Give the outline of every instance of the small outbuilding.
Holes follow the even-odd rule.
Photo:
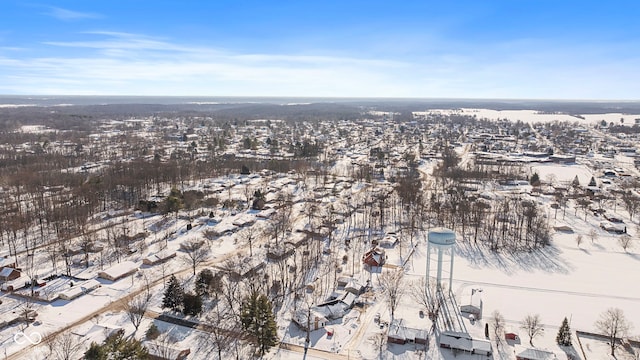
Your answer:
[[[472,294],[470,298],[468,303],[460,305],[460,312],[469,314],[473,315],[476,320],[482,319],[483,306],[483,302],[481,296],[482,292],[476,289],[472,289]]]
[[[138,271],[138,265],[131,261],[124,261],[107,269],[98,273],[98,277],[108,280],[112,281],[116,281],[121,279]]]
[[[14,280],[20,277],[22,273],[18,270],[14,268],[10,267],[3,267],[0,271],[0,281],[9,281]]]
[[[504,338],[505,336],[505,340],[510,340],[516,342],[520,340],[519,333],[514,330],[510,328],[506,328]]]

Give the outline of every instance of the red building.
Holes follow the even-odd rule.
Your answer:
[[[375,266],[382,266],[385,262],[386,256],[384,250],[376,247],[370,250],[364,254],[362,260],[364,264],[374,267]]]

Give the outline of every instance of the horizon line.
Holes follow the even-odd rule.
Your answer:
[[[276,99],[288,99],[292,98],[303,99],[325,99],[348,100],[412,100],[445,101],[449,100],[462,101],[534,101],[557,102],[640,102],[640,99],[609,99],[605,98],[593,99],[567,98],[505,98],[463,97],[401,97],[391,96],[387,97],[373,96],[319,96],[297,95],[280,95],[276,96],[264,95],[147,95],[149,94],[141,95],[128,94],[124,95],[102,94],[0,94],[0,97],[35,97],[39,98],[46,97],[75,97],[79,98],[102,97],[127,98],[137,97],[150,98],[253,98]]]

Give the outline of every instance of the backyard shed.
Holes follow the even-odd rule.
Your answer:
[[[20,277],[21,276],[21,272],[14,268],[9,267],[5,267],[0,270],[0,281],[9,281],[14,280]]]

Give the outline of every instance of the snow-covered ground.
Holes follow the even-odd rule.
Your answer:
[[[528,339],[518,325],[527,314],[540,314],[545,328],[544,334],[534,339],[536,347],[557,353],[560,359],[565,352],[554,343],[557,330],[564,317],[570,318],[572,330],[595,331],[594,323],[602,312],[611,307],[619,307],[634,326],[633,335],[640,329],[640,294],[635,276],[640,260],[640,246],[634,226],[629,226],[629,232],[634,238],[632,247],[624,251],[617,241],[620,236],[605,232],[598,227],[600,219],[590,214],[585,222],[582,210],[576,216],[570,207],[565,214],[561,209],[551,223],[572,227],[573,232],[555,232],[550,246],[540,250],[513,254],[489,251],[484,247],[460,241],[456,247],[451,290],[459,304],[467,303],[472,290],[481,291],[483,302],[483,318],[475,321],[464,319],[469,334],[484,340],[484,325],[495,309],[504,316],[508,325],[520,332],[520,344],[504,343],[497,358],[513,359],[515,354],[528,347]],[[124,328],[127,334],[133,333],[133,327],[119,307],[118,299],[143,288],[148,278],[152,285],[153,299],[150,312],[161,313],[162,274],[178,273],[187,284],[193,285],[191,270],[179,246],[186,241],[203,239],[208,231],[221,235],[207,243],[212,250],[206,265],[218,265],[230,257],[249,253],[240,235],[240,225],[264,227],[267,222],[250,210],[213,210],[214,217],[196,217],[191,223],[183,217],[170,217],[117,214],[103,220],[103,224],[125,224],[131,235],[149,230],[149,246],[126,257],[141,267],[137,273],[115,282],[101,280],[101,287],[72,301],[57,300],[50,303],[38,302],[33,305],[38,313],[38,321],[22,331],[16,325],[0,331],[0,345],[8,356],[25,346],[14,341],[14,335],[20,331],[31,337],[35,332],[45,335],[70,324],[81,323],[71,330],[83,339],[101,342],[105,333],[91,331],[96,324]],[[408,242],[387,250],[387,267],[373,271],[363,270],[358,259],[351,256],[346,262],[344,272],[352,272],[363,283],[369,279],[374,288],[371,294],[361,298],[363,306],[352,309],[347,315],[312,333],[308,359],[344,358],[378,359],[377,336],[386,333],[391,316],[378,282],[381,273],[405,265],[405,282],[418,280],[426,275],[426,236],[416,236],[414,249]],[[276,190],[291,195],[294,212],[299,215],[292,223],[292,229],[304,229],[304,200],[313,198],[313,194],[292,176],[283,175],[270,182],[242,177],[228,177],[211,182],[225,185],[224,195],[230,199],[245,200],[245,183],[260,189],[259,181],[264,181],[268,200],[276,200]],[[173,345],[193,349],[189,359],[209,359],[211,350],[204,331],[163,322],[150,316],[144,320],[136,335],[143,334],[152,322],[171,334]],[[284,306],[278,317],[279,334],[284,344],[282,349],[273,349],[268,357],[275,359],[300,359],[307,334],[291,322],[290,309]],[[456,357],[451,351],[438,348],[431,333],[428,350],[416,345],[390,345],[382,348],[387,358],[404,359],[451,359]],[[577,177],[584,186],[594,174],[588,167],[581,165],[535,165],[530,168],[544,181],[552,177],[559,182],[567,182]],[[340,210],[340,197],[347,197],[355,203],[370,185],[357,181],[346,189],[338,189],[339,178],[327,183],[319,202],[319,212],[326,211],[330,204]],[[420,314],[421,309],[405,292],[395,313],[395,319],[403,319],[407,326],[429,330],[431,322]],[[585,339],[581,349],[574,334],[574,349],[580,358],[607,359],[608,349],[599,340]],[[143,258],[160,251],[179,253],[164,266],[141,266]],[[553,115],[528,112],[512,114],[477,111],[478,116],[547,118]],[[101,269],[93,255],[92,266],[85,270],[74,266],[74,276],[93,279]],[[347,175],[354,165],[346,158],[334,165],[335,176]],[[20,304],[15,298],[3,295],[3,311],[21,312]],[[41,345],[24,354],[25,358],[43,358],[46,354],[45,346]],[[549,207],[552,197],[539,196],[540,204],[550,218],[555,214]],[[353,235],[344,230],[349,226],[343,224],[334,232],[337,239]],[[40,273],[50,273],[45,254],[36,254],[43,266]],[[265,250],[255,243],[254,254],[264,254]],[[628,214],[619,208],[620,216],[631,224]],[[593,242],[588,235],[592,229],[599,235]],[[61,280],[48,285],[63,287],[67,283]],[[457,358],[480,358],[458,353]],[[530,191],[530,185],[518,187],[523,192]],[[585,237],[580,245],[575,241],[578,235]],[[194,224],[192,230],[185,230],[188,223]],[[327,336],[326,329],[333,330],[333,336]],[[486,190],[498,194],[500,188]],[[377,183],[380,189],[389,184]],[[376,314],[380,314],[380,322],[375,321]],[[97,317],[95,311],[104,309]],[[292,236],[302,236],[294,231]],[[356,212],[353,217],[363,216]]]

